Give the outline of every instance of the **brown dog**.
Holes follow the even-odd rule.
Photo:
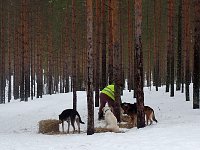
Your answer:
[[[128,103],[123,103],[122,102],[121,107],[124,111],[124,115],[125,114],[129,115],[132,119],[134,125],[137,125],[137,105],[135,102],[134,104]],[[157,121],[155,117],[154,111],[151,107],[147,106],[144,106],[144,110],[146,118],[146,124],[147,126],[150,121],[150,126],[153,122],[154,120],[157,124]]]
[[[133,127],[137,126],[137,108],[135,104],[127,103],[121,103],[121,107],[124,112],[124,114],[128,114],[126,115],[130,116],[131,120],[131,125],[132,123]]]

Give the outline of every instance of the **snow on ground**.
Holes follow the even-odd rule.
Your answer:
[[[81,124],[81,134],[70,134],[50,135],[38,134],[38,121],[45,119],[58,119],[58,115],[66,108],[72,108],[72,93],[51,95],[47,95],[40,99],[29,100],[28,102],[21,102],[14,100],[10,103],[0,105],[0,150],[102,150],[106,149],[115,150],[132,150],[130,149],[139,150],[179,150],[188,149],[186,150],[200,149],[200,109],[192,110],[192,101],[186,102],[184,94],[179,92],[175,92],[175,97],[170,97],[169,93],[165,93],[165,88],[161,87],[157,93],[153,87],[151,91],[147,88],[144,89],[145,97],[145,105],[149,105],[154,109],[156,118],[159,123],[139,129],[135,128],[129,129],[120,129],[126,132],[124,133],[96,133],[93,135],[86,135],[87,125],[87,107],[86,92],[77,92],[77,97],[78,101],[77,105],[77,109],[81,116],[81,117],[85,124]],[[125,90],[121,100],[124,102],[133,102],[136,100],[132,98],[132,93]],[[104,122],[97,119],[98,108],[95,108],[95,127],[104,126]],[[67,129],[66,125],[65,129]]]

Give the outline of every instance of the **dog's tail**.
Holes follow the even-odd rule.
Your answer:
[[[80,115],[79,114],[78,112],[77,115],[79,117],[79,121],[81,124],[85,124],[81,119]]]

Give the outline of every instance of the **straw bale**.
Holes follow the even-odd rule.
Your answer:
[[[134,127],[133,123],[121,123],[119,124],[118,124],[120,128],[125,128],[130,129]]]
[[[101,133],[110,132],[114,132],[113,130],[114,129],[109,128],[97,127],[95,129],[95,133]],[[115,132],[115,133],[124,133],[124,131],[117,131],[119,132]]]
[[[108,132],[112,132],[111,129],[107,128],[97,127],[95,129],[95,133],[99,133]]]
[[[60,133],[59,130],[59,120],[53,119],[49,119],[47,120],[43,120],[39,121],[39,133],[48,134],[56,134]]]
[[[127,115],[122,115],[121,118],[122,122],[129,122],[130,124],[131,120],[131,117]]]

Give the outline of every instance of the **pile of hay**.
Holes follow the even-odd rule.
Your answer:
[[[102,133],[109,132],[113,132],[113,130],[108,128],[99,127],[95,127],[97,128],[93,128],[95,129],[95,133]],[[119,132],[114,132],[117,133],[124,133],[124,131],[117,131]]]
[[[61,133],[59,131],[59,120],[53,119],[49,119],[47,120],[43,120],[39,121],[39,133],[46,134],[57,134]]]
[[[127,115],[122,115],[121,117],[121,121],[124,122],[129,122],[130,124],[131,120],[131,117]]]
[[[95,129],[95,133],[101,133],[108,132],[112,132],[111,129],[100,127],[96,127]]]
[[[130,129],[134,127],[135,126],[131,123],[122,123],[118,124],[120,128],[125,128]]]

